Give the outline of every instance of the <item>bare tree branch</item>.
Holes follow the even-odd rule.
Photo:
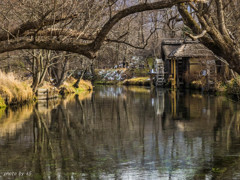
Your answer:
[[[187,32],[184,33],[192,39],[192,40],[196,40],[200,38],[201,38],[207,34],[207,31],[205,30],[203,30],[201,34],[197,35],[195,35],[195,36]]]

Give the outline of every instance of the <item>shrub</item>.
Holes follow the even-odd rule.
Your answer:
[[[90,81],[85,80],[81,80],[79,84],[79,88],[77,88],[73,87],[73,86],[76,81],[76,79],[72,78],[70,79],[66,82],[64,82],[62,86],[60,88],[60,94],[62,95],[71,94],[69,93],[74,93],[78,94],[79,92],[91,90],[93,89],[93,87]]]
[[[226,90],[228,94],[231,94],[237,96],[238,100],[240,100],[240,78],[238,77],[235,79],[233,79],[227,82],[226,86]]]
[[[2,98],[6,99],[6,101],[5,103],[9,104],[22,103],[31,100],[33,97],[33,93],[31,88],[30,85],[17,79],[15,74],[11,73],[9,73],[7,74],[0,71],[0,93],[2,97]]]
[[[6,107],[6,105],[4,100],[0,95],[0,108],[2,108]]]
[[[136,85],[145,86],[149,86],[150,84],[150,78],[148,77],[136,77],[138,78],[127,79],[122,82],[123,85]]]

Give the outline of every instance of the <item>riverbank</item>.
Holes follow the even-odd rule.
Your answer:
[[[60,86],[59,90],[59,94],[63,96],[67,95],[68,94],[79,94],[83,92],[90,91],[94,90],[93,89],[93,87],[90,81],[84,80],[80,80],[78,87],[79,88],[74,87],[74,85],[76,81],[76,79],[72,78],[71,77],[68,81],[64,82],[62,86]]]
[[[95,70],[96,77],[94,83],[96,85],[125,85],[150,86],[150,80],[148,72],[149,72],[149,68],[138,69],[128,68],[120,68],[116,69],[99,69]]]
[[[189,89],[192,90],[198,90],[206,92],[211,92],[216,94],[214,95],[226,96],[230,98],[230,99],[234,99],[236,101],[240,101],[240,75],[239,77],[233,78],[230,80],[224,82],[220,80],[218,80],[216,81],[214,86],[212,89],[208,89],[200,80],[198,81],[193,81],[190,85]]]
[[[118,68],[120,69],[99,69],[95,70],[96,78],[94,82],[95,85],[123,85],[146,86],[150,86],[151,84],[149,74],[148,75],[149,70],[148,68],[142,69]],[[213,88],[209,89],[207,87],[206,81],[203,79],[196,80],[191,82],[190,85],[189,89],[196,90],[205,91],[209,91],[214,92],[218,95],[223,95],[230,96],[236,98],[240,101],[240,77],[235,78],[229,81],[223,82],[219,79],[215,84]]]
[[[224,82],[226,83],[221,82],[217,84],[216,90],[217,94],[222,95],[230,96],[231,97],[238,100],[239,102],[240,98],[240,76],[238,77],[234,78],[236,79],[231,79],[231,80]]]
[[[142,86],[151,86],[151,84],[150,77],[137,77],[135,78],[127,79],[122,82],[118,83],[120,84],[123,85],[127,85]]]
[[[5,108],[8,106],[13,106],[26,104],[30,102],[35,102],[37,99],[36,95],[33,92],[31,86],[31,82],[30,80],[22,81],[17,78],[16,79],[17,75],[10,73],[7,74],[0,71],[0,108]],[[64,96],[68,94],[78,94],[86,91],[90,91],[94,88],[93,87],[90,81],[81,80],[78,88],[73,87],[73,85],[76,81],[76,79],[72,78],[71,77],[68,81],[64,82],[64,84],[58,88],[55,87],[49,83],[45,82],[44,81],[43,85],[39,88],[48,89],[50,94],[54,91],[57,95],[57,96],[60,95]]]
[[[25,82],[18,80],[14,74],[13,73],[9,73],[7,74],[0,71],[0,108],[8,106],[8,105],[23,104],[25,103],[33,100],[34,96],[33,92],[29,84],[29,82]]]

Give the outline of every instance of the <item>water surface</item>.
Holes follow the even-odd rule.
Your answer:
[[[122,87],[105,86],[96,88],[92,94],[81,95],[36,106],[25,106],[16,110],[0,111],[0,179],[134,179],[240,179],[240,113],[238,104],[228,100],[224,97],[198,93],[180,92],[159,89],[151,91],[147,88],[133,87]]]

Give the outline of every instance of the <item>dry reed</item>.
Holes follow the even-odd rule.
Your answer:
[[[6,74],[6,73],[0,71],[0,94],[5,100],[7,104],[13,104],[22,103],[31,100],[33,97],[33,93],[31,88],[29,84],[25,82],[23,82],[17,79],[15,74],[11,73]]]
[[[85,80],[81,80],[79,84],[79,87],[77,88],[73,87],[73,86],[76,81],[76,79],[72,78],[71,77],[68,81],[64,82],[62,86],[59,88],[64,89],[66,90],[63,90],[67,92],[65,92],[66,94],[73,93],[77,94],[84,91],[90,91],[94,88],[93,87],[90,81]]]

